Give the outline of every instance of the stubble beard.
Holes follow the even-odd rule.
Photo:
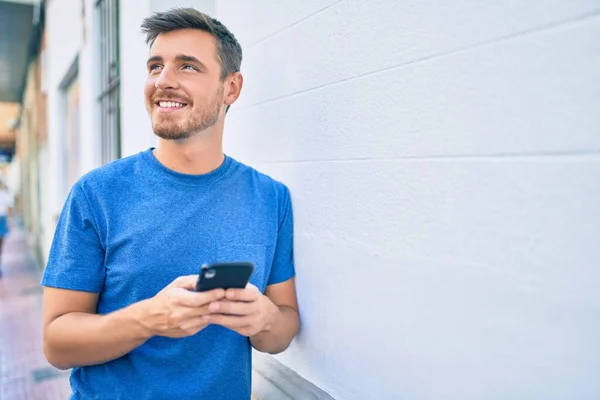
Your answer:
[[[186,119],[179,117],[174,117],[167,115],[163,115],[159,117],[152,118],[153,131],[159,138],[167,140],[181,140],[193,137],[216,124],[219,118],[221,105],[223,100],[223,90],[220,90],[213,100],[203,112],[193,113]]]

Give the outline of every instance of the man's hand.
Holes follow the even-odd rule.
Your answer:
[[[198,275],[179,277],[152,298],[145,301],[144,315],[141,320],[143,325],[150,331],[152,335],[165,336],[173,338],[179,338],[194,335],[207,326],[207,322],[203,320],[203,316],[209,314],[208,307],[209,303],[222,299],[226,293],[222,288],[204,292],[196,292],[192,291],[196,283]]]
[[[276,317],[279,312],[279,308],[267,297],[262,294],[255,286],[249,283],[244,289],[227,289],[224,299],[212,301],[208,306],[210,314],[202,317],[202,320],[206,323],[218,324],[228,328],[244,336],[253,336],[260,332],[270,330],[272,322]]]

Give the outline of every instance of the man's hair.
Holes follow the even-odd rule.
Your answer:
[[[223,80],[231,73],[240,71],[242,59],[242,49],[239,43],[233,34],[219,21],[193,8],[175,8],[168,11],[155,13],[152,16],[145,18],[141,26],[142,32],[146,34],[146,43],[152,46],[154,42],[159,34],[181,29],[196,29],[210,33],[216,38],[216,44],[217,56],[221,64],[221,80]]]

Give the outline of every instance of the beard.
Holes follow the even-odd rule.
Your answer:
[[[191,114],[187,117],[183,116],[162,115],[152,118],[153,131],[159,137],[166,140],[178,140],[187,139],[194,136],[203,131],[215,125],[219,118],[221,105],[222,105],[224,88],[221,89],[205,109],[195,112],[191,110],[186,110]]]

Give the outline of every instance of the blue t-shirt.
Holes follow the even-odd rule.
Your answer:
[[[208,262],[253,261],[256,267],[250,281],[263,292],[267,285],[283,282],[294,276],[293,249],[293,221],[290,195],[286,186],[227,156],[219,168],[207,174],[191,175],[178,173],[163,166],[149,149],[136,155],[121,159],[85,174],[72,188],[58,222],[48,261],[41,283],[45,286],[99,293],[97,313],[106,314],[153,296],[179,276],[198,273],[201,265]],[[74,368],[71,373],[72,399],[235,399],[250,399],[251,383],[251,346],[248,338],[219,325],[210,325],[194,336],[178,339],[156,336],[124,356],[101,365]]]

